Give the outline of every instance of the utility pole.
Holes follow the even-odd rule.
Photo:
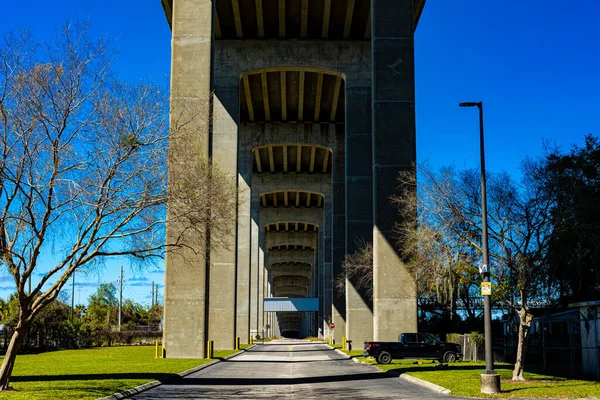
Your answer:
[[[74,313],[74,308],[75,290],[75,271],[74,271],[72,276],[73,280],[72,285],[72,293],[71,312],[71,323],[73,323]]]
[[[118,322],[118,329],[119,333],[121,331],[122,313],[122,305],[123,285],[123,266],[121,266],[120,277],[120,290],[119,301]]]
[[[154,305],[154,282],[152,282],[152,286],[151,299],[151,309]]]
[[[159,299],[159,295],[158,290],[159,285],[160,284],[156,283],[155,294],[155,300],[154,304],[157,305],[159,304],[158,299]]]

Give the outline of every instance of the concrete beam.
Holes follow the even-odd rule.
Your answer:
[[[315,258],[315,251],[311,250],[272,250],[267,252],[267,267],[271,270],[272,265],[276,264],[291,263],[299,263],[313,265]]]
[[[273,223],[284,222],[296,222],[313,224],[319,226],[323,225],[323,214],[321,209],[313,208],[293,209],[295,208],[262,208],[260,211],[260,224],[263,230],[265,226]]]
[[[335,124],[324,123],[306,124],[260,123],[254,123],[248,122],[241,125],[242,130],[253,138],[253,148],[274,144],[285,144],[283,143],[296,144],[315,145],[332,149],[334,144],[334,140]]]
[[[343,73],[348,79],[347,85],[368,86],[371,80],[371,43],[367,41],[302,41],[302,46],[298,46],[298,41],[228,40],[215,42],[215,65],[221,65],[235,71],[253,70],[271,67],[284,67],[313,66]]]
[[[331,191],[331,174],[299,174],[291,176],[286,174],[256,174],[253,178],[253,197],[260,196],[265,193],[289,191],[294,191],[309,192],[319,194],[326,196],[330,195]]]
[[[311,265],[307,264],[275,264],[271,266],[270,272],[273,279],[280,276],[290,276],[290,275],[306,277],[307,278],[311,278],[313,269]]]
[[[274,277],[273,280],[274,289],[276,290],[278,287],[289,286],[300,286],[308,288],[310,284],[310,279],[305,277],[290,275],[286,276],[282,276]]]
[[[307,288],[302,286],[287,285],[289,286],[284,286],[276,287],[274,291],[276,297],[307,297]]]
[[[317,234],[314,232],[265,232],[265,245],[266,249],[270,249],[276,246],[302,246],[316,248],[317,244]]]

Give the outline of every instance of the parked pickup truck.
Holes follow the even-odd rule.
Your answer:
[[[443,342],[431,335],[422,333],[400,333],[398,342],[365,342],[364,347],[364,357],[373,356],[379,364],[389,364],[394,359],[401,359],[405,358],[418,359],[433,359],[442,362],[455,362],[461,355],[461,345],[454,343]]]

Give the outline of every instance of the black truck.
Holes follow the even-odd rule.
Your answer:
[[[378,363],[383,364],[389,364],[394,359],[401,359],[405,358],[418,359],[433,359],[442,362],[455,362],[461,355],[461,345],[454,343],[443,342],[431,335],[422,333],[401,333],[397,342],[364,342],[364,357],[370,356],[375,358]]]

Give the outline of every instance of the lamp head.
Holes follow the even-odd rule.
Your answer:
[[[460,105],[458,106],[463,107],[481,107],[482,103],[480,102],[462,102],[458,104]]]

